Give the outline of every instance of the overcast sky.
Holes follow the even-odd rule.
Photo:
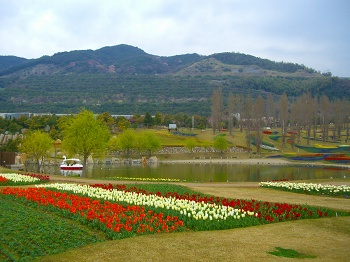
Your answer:
[[[0,0],[0,55],[13,55],[26,58],[36,58],[64,51],[94,49],[121,44],[136,46],[150,54],[164,56],[192,53],[203,55],[225,52],[238,52],[272,60],[302,64],[322,72],[330,71],[333,75],[350,77],[350,0],[345,0]]]

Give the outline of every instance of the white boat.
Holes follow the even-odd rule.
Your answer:
[[[60,165],[60,169],[63,170],[82,170],[83,168],[83,164],[82,164],[80,159],[73,158],[69,159],[67,159],[64,155],[64,159]]]

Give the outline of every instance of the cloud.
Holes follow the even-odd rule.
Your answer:
[[[197,53],[205,55],[221,52],[240,52],[274,60],[300,63],[319,70],[330,70],[337,75],[348,76],[349,60],[349,17],[350,3],[346,0],[331,1],[301,0],[289,1],[267,0],[263,1],[257,0],[200,0],[149,0],[118,0],[69,0],[52,1],[40,0],[32,1],[20,0],[14,1],[0,0],[1,7],[0,14],[0,54],[34,58],[63,51],[90,49],[97,49],[107,45],[128,44],[136,46],[152,54],[165,56],[189,53]]]

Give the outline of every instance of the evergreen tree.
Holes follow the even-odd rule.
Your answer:
[[[152,127],[154,124],[154,120],[149,112],[146,112],[144,119],[144,121],[143,122],[146,127]]]

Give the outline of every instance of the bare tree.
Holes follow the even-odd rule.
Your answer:
[[[346,137],[345,142],[347,143],[349,141],[350,129],[350,123],[349,125],[350,119],[350,101],[348,101],[344,100],[344,106],[343,111],[344,109],[344,127],[346,131]]]
[[[300,104],[300,100],[298,99],[293,103],[291,105],[291,110],[290,119],[292,131],[293,132],[290,140],[292,148],[294,148],[296,136],[297,138],[298,136],[298,143],[300,143],[300,129],[301,123]],[[297,132],[297,137],[295,134],[295,132]]]
[[[317,111],[314,104],[314,100],[310,93],[305,93],[307,94],[303,94],[300,98],[300,105],[302,112],[301,112],[303,116],[303,120],[302,124],[306,132],[307,140],[307,145],[311,144],[310,143],[312,127],[313,127],[313,122],[315,114]]]
[[[322,128],[322,139],[324,143],[327,139],[328,141],[328,136],[330,120],[331,112],[331,107],[329,99],[326,95],[325,95],[321,97],[320,102],[320,114],[321,118],[320,120]]]
[[[243,119],[242,117],[244,114],[245,103],[243,95],[239,94],[236,97],[236,103],[237,113],[239,114],[239,118],[238,120],[240,132],[244,131],[243,130]]]
[[[253,112],[253,104],[252,99],[250,95],[249,94],[246,98],[244,110],[244,124],[246,131],[246,141],[247,149],[250,153],[251,149],[251,137]]]
[[[216,132],[216,129],[219,129],[222,118],[223,110],[223,96],[222,89],[220,86],[216,91],[215,89],[211,98],[212,106],[211,105],[212,118],[212,122],[213,134],[217,133]]]
[[[341,100],[334,100],[332,104],[334,114],[333,119],[334,126],[333,133],[333,141],[340,140],[341,140],[341,132],[344,118],[343,113],[344,109],[343,104]]]
[[[316,141],[317,132],[318,124],[318,116],[319,102],[317,98],[315,97],[316,98],[311,98],[310,102],[311,104],[311,112],[310,112],[312,120],[311,118],[311,120],[313,124],[313,140]]]
[[[235,99],[234,95],[230,92],[229,94],[228,101],[227,112],[228,110],[228,127],[230,135],[233,135],[233,116],[235,108]]]
[[[276,104],[275,104],[273,96],[270,94],[268,94],[266,101],[266,114],[267,122],[270,128],[274,122],[274,121],[276,118]]]
[[[254,114],[253,116],[254,120],[255,138],[254,136],[255,143],[257,150],[257,154],[260,154],[262,142],[262,130],[264,125],[264,121],[263,118],[265,114],[265,103],[263,98],[259,95],[253,106],[254,110]]]
[[[283,93],[280,98],[279,106],[280,112],[279,118],[280,120],[280,124],[282,128],[282,147],[284,147],[286,146],[286,142],[287,126],[289,114],[288,109],[288,98],[286,94],[287,93]]]

